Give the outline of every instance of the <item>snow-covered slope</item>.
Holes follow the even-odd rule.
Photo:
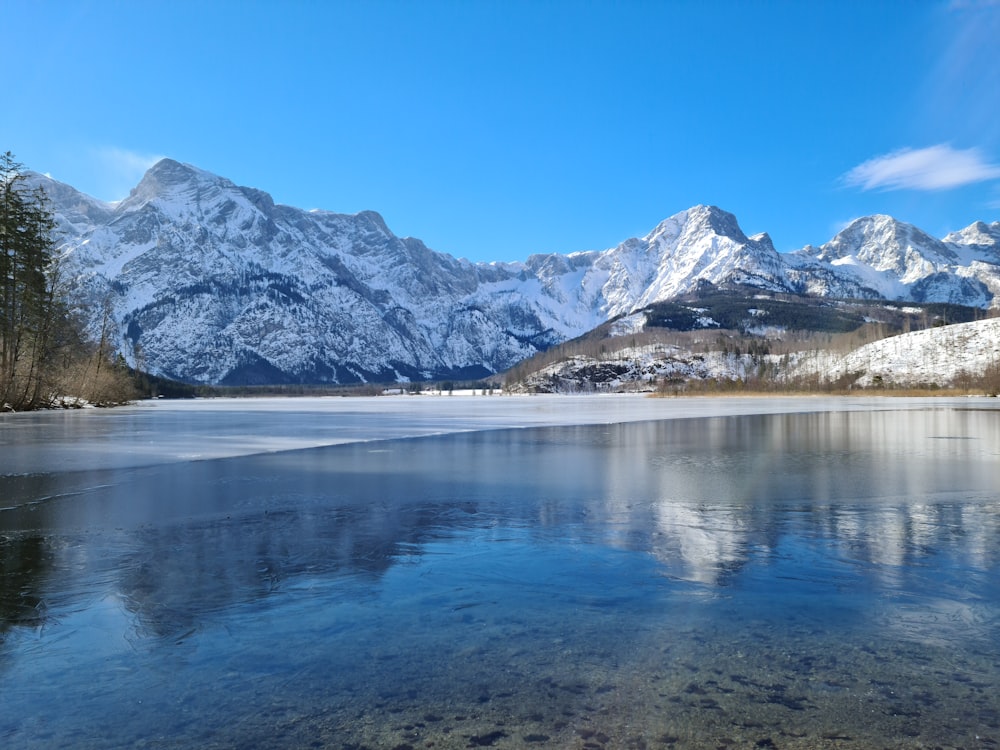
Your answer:
[[[981,377],[988,369],[1000,367],[1000,317],[985,320],[938,327],[906,333],[872,342],[845,355],[834,355],[824,352],[800,357],[793,374],[799,375],[818,374],[830,381],[843,380],[846,376],[857,375],[855,385],[868,387],[874,384],[895,385],[948,385],[960,380],[962,376]]]
[[[884,338],[844,354],[826,350],[797,352],[790,355],[735,353],[731,351],[706,351],[702,345],[684,347],[674,344],[651,344],[619,348],[598,356],[578,355],[544,366],[518,380],[505,384],[511,392],[553,392],[560,393],[645,391],[684,386],[694,381],[739,381],[753,385],[787,384],[820,382],[837,383],[845,387],[941,386],[963,386],[963,379],[972,382],[992,372],[1000,378],[1000,317],[987,320],[936,327]]]
[[[164,159],[152,168],[124,202],[106,207],[89,225],[65,207],[88,204],[64,185],[50,191],[64,234],[65,271],[74,277],[83,302],[95,317],[110,308],[124,355],[159,374],[196,382],[345,382],[484,374],[506,367],[558,338],[516,302],[481,308],[471,296],[485,280],[517,274],[479,267],[430,250],[417,240],[396,238],[373,211],[350,216],[276,206],[265,193],[241,187],[190,166]]]
[[[202,383],[346,382],[480,376],[499,371],[552,344],[583,333],[609,319],[688,292],[707,281],[719,286],[748,285],[771,291],[949,301],[987,306],[1000,297],[1000,233],[995,225],[977,224],[940,242],[884,216],[861,220],[825,246],[783,255],[776,252],[766,233],[747,238],[732,215],[712,206],[697,206],[669,217],[648,234],[603,251],[532,256],[522,263],[475,264],[430,250],[417,239],[396,237],[374,211],[348,215],[276,205],[267,194],[185,164],[166,159],[153,166],[126,200],[108,205],[42,176],[32,176],[50,195],[61,235],[62,267],[94,329],[109,321],[124,357],[156,374]]]

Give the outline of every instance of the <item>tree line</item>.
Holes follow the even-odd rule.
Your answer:
[[[115,357],[106,342],[95,343],[87,336],[84,321],[87,311],[71,308],[57,254],[56,224],[44,190],[39,186],[31,187],[23,166],[8,151],[0,155],[0,410],[24,410],[89,403],[104,405],[127,402],[136,396],[131,375],[120,357]]]

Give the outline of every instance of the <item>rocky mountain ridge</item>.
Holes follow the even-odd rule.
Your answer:
[[[1000,305],[1000,223],[977,223],[940,241],[888,216],[858,219],[824,246],[780,254],[766,234],[745,236],[734,216],[713,206],[696,206],[669,217],[648,234],[603,251],[535,255],[520,263],[473,263],[428,249],[419,239],[396,237],[375,211],[348,215],[276,205],[268,194],[167,158],[154,165],[125,200],[109,205],[41,175],[32,176],[48,193],[59,228],[62,272],[95,331],[110,323],[115,343],[128,361],[156,374],[196,383],[345,383],[481,377],[504,369],[553,344],[584,333],[607,320],[683,294],[707,283],[720,287],[743,285],[771,292],[839,297],[951,302],[982,307]]]

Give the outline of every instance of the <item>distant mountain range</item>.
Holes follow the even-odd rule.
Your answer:
[[[769,293],[958,304],[985,308],[1000,305],[1000,222],[975,224],[940,240],[886,215],[859,218],[825,245],[778,254],[766,233],[747,238],[733,215],[713,206],[697,206],[670,216],[645,236],[602,251],[536,255],[518,263],[473,263],[428,249],[419,239],[396,237],[374,211],[348,215],[276,205],[268,194],[167,158],[152,167],[126,200],[110,205],[36,173],[30,176],[48,192],[59,228],[64,275],[95,330],[112,322],[117,345],[128,361],[159,375],[198,384],[344,383],[476,378],[498,372],[549,346],[581,334],[614,317],[677,298],[706,285],[750,287]]]

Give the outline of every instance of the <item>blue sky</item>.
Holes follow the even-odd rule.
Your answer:
[[[532,253],[603,249],[649,231],[665,217],[701,202],[733,211],[748,234],[767,231],[782,252],[824,242],[854,217],[885,212],[939,236],[978,220],[1000,219],[1000,2],[993,0],[785,2],[502,1],[340,2],[0,0],[5,42],[0,146],[32,168],[105,200],[122,199],[156,157],[169,156],[271,193],[278,203],[350,213],[370,208],[381,213],[395,234],[422,238],[431,248],[474,260],[522,260]]]

